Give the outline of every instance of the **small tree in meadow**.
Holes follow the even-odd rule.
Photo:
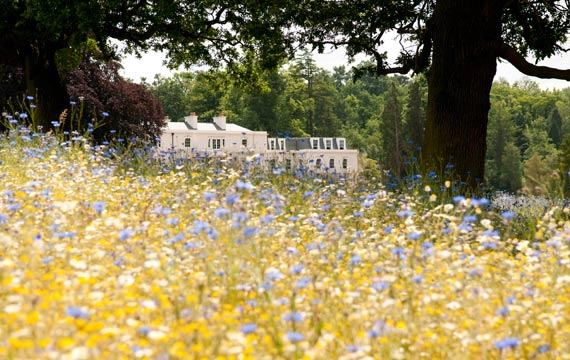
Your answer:
[[[89,122],[95,123],[95,119],[102,119],[102,126],[93,131],[95,138],[100,140],[111,132],[115,132],[122,137],[135,137],[139,139],[152,141],[160,135],[164,122],[164,113],[160,102],[153,96],[149,90],[142,85],[131,82],[123,78],[119,73],[121,66],[118,62],[112,61],[103,63],[97,61],[92,57],[86,57],[80,65],[77,70],[71,72],[67,82],[67,90],[72,100],[79,106],[82,100],[83,112],[79,122],[80,130],[84,130]],[[76,127],[77,125],[68,124],[68,126]]]

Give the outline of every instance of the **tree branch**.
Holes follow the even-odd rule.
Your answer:
[[[512,47],[504,43],[500,43],[498,51],[498,56],[506,60],[525,75],[541,78],[549,78],[560,79],[570,81],[570,69],[561,69],[535,65],[529,62]]]

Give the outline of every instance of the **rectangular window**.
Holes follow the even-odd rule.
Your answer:
[[[338,139],[338,145],[340,150],[344,150],[345,148],[345,140],[343,139]]]
[[[185,138],[184,142],[184,146],[188,148],[189,147],[191,147],[191,138]]]
[[[329,168],[334,168],[335,166],[335,164],[334,159],[331,158],[329,162]]]
[[[326,150],[331,150],[332,148],[332,139],[326,139],[325,142],[325,146]]]
[[[270,169],[274,169],[276,166],[276,161],[275,159],[271,159],[269,162],[270,166]]]
[[[275,150],[275,142],[272,138],[270,141],[270,150]]]
[[[319,147],[318,143],[318,139],[313,139],[312,142],[312,149],[318,149]]]
[[[216,138],[212,138],[214,139],[209,139],[208,143],[210,148],[216,150],[221,149],[222,145],[222,139]]]
[[[321,167],[322,162],[320,158],[316,160],[316,167],[319,168]]]
[[[247,139],[242,139],[242,147],[247,147]]]
[[[348,167],[348,159],[344,158],[342,161],[342,167],[343,169],[347,169]]]
[[[291,159],[286,159],[286,170],[291,170]]]

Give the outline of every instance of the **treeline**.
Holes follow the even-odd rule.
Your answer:
[[[278,71],[260,74],[260,81],[254,84],[234,84],[225,72],[185,72],[166,78],[157,76],[151,83],[145,83],[162,103],[165,113],[174,121],[178,121],[191,112],[196,112],[202,121],[207,121],[222,111],[230,121],[254,130],[265,130],[272,136],[302,136],[345,137],[352,148],[359,149],[365,156],[365,165],[390,171],[396,177],[413,175],[418,169],[416,165],[421,153],[427,96],[427,83],[423,77],[410,78],[403,76],[376,77],[362,74],[355,80],[354,73],[343,66],[335,67],[332,72],[318,67],[309,52],[305,51]],[[512,192],[523,190],[530,193],[541,194],[561,189],[570,167],[570,89],[551,91],[541,90],[536,82],[524,81],[512,84],[498,80],[492,89],[487,144],[486,181],[491,187]]]

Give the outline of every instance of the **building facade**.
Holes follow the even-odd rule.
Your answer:
[[[235,124],[227,123],[226,118],[222,113],[214,118],[212,123],[206,123],[198,122],[198,117],[194,112],[191,115],[184,118],[184,122],[173,122],[169,121],[163,129],[160,141],[160,149],[166,151],[181,151],[185,152],[189,155],[200,153],[223,156],[234,153],[245,152],[262,153],[266,148],[267,132],[263,131],[252,131]]]
[[[302,169],[318,172],[337,172],[346,173],[358,171],[358,150],[348,148],[345,138],[332,137],[326,138],[309,137],[303,138],[269,138],[266,131],[253,131],[232,123],[227,123],[226,118],[223,114],[214,117],[212,123],[204,123],[198,122],[198,116],[194,113],[184,118],[184,122],[167,122],[160,139],[159,149],[163,151],[169,151],[182,152],[189,157],[201,155],[216,156],[233,156],[237,155],[252,156],[260,156],[262,165],[271,168],[283,167],[287,170]]]

